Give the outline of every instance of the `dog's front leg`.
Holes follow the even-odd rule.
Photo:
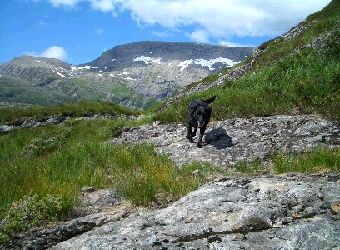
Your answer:
[[[201,127],[200,130],[199,136],[198,140],[197,145],[198,148],[202,148],[202,140],[204,133],[206,129],[206,127]]]
[[[192,132],[192,137],[195,137],[197,133],[197,127],[194,127],[193,134]]]
[[[193,142],[192,135],[192,127],[188,122],[187,127],[187,139],[191,142]]]

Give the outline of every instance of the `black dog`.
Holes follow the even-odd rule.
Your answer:
[[[209,107],[209,104],[213,102],[215,100],[216,96],[214,96],[206,100],[194,100],[190,102],[188,109],[187,131],[187,138],[191,142],[193,142],[192,136],[196,136],[197,130],[197,128],[200,128],[200,132],[197,144],[197,147],[201,148],[202,146],[202,138],[205,131],[207,127],[212,111],[211,107]],[[192,131],[192,128],[194,128],[194,131]]]

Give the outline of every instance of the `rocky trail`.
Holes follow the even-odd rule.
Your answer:
[[[220,178],[208,183],[165,208],[158,209],[136,208],[110,189],[98,190],[87,188],[81,194],[81,209],[77,218],[62,223],[54,227],[26,233],[12,240],[7,248],[18,248],[39,249],[51,247],[55,249],[340,249],[340,175],[326,173],[317,175],[291,174],[273,176],[268,173],[260,177],[230,177]],[[204,148],[197,148],[195,143],[189,143],[185,137],[187,129],[181,124],[162,125],[158,123],[127,129],[118,137],[112,139],[110,143],[149,143],[154,145],[157,152],[167,154],[180,166],[186,162],[197,161],[209,162],[214,165],[229,168],[240,162],[258,159],[266,163],[273,152],[294,153],[307,151],[317,147],[336,147],[340,146],[339,125],[316,115],[284,116],[239,118],[209,123],[204,140]]]
[[[184,125],[178,124],[161,125],[156,123],[129,129],[120,136],[112,140],[112,143],[148,143],[153,144],[158,152],[167,154],[179,165],[189,162],[194,161],[208,162],[214,165],[225,167],[232,166],[240,162],[258,159],[265,162],[274,152],[291,153],[297,153],[307,151],[317,147],[335,147],[340,145],[339,127],[334,123],[315,115],[286,116],[281,115],[269,117],[238,118],[209,123],[207,130],[203,139],[204,144],[203,148],[197,148],[196,143],[189,143],[186,137],[186,129]]]

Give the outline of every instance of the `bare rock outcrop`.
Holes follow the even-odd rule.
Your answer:
[[[334,215],[329,205],[340,200],[340,185],[336,182],[330,182],[324,179],[315,180],[292,177],[277,177],[273,178],[262,178],[246,179],[240,178],[224,179],[206,185],[182,198],[168,207],[163,209],[136,213],[125,219],[104,225],[82,235],[56,245],[54,249],[215,249],[332,249],[340,246],[340,229],[339,218]]]

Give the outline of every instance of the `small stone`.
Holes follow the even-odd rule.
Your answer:
[[[0,127],[0,134],[4,134],[10,132],[14,129],[14,126],[3,125],[1,126]]]
[[[237,234],[233,234],[231,238],[232,241],[236,241],[240,239],[239,238]]]
[[[81,192],[86,193],[94,192],[95,190],[95,188],[93,187],[86,186],[81,188]]]
[[[330,208],[333,214],[338,214],[340,211],[340,201],[336,201],[336,202],[331,203]]]
[[[294,212],[291,213],[291,217],[295,220],[295,219],[299,219],[303,216],[297,212],[292,211]]]
[[[283,217],[281,221],[283,225],[285,225],[292,222],[293,218],[291,217],[284,217],[284,219]]]
[[[209,243],[216,242],[222,242],[222,239],[218,236],[212,236],[207,239],[207,240]]]

